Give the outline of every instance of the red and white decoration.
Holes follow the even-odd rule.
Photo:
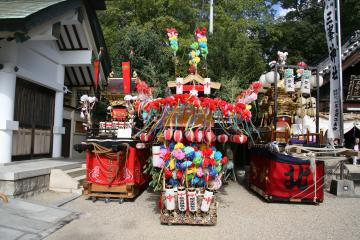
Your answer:
[[[215,142],[216,138],[214,133],[212,132],[214,131],[208,130],[205,132],[205,136],[206,142],[210,143]]]
[[[153,138],[153,136],[148,134],[149,133],[141,133],[140,136],[140,140],[143,142],[148,142],[152,140]]]
[[[196,142],[200,143],[201,142],[202,142],[204,137],[204,133],[203,130],[197,129],[195,132],[195,138]]]
[[[196,141],[195,140],[195,135],[194,131],[190,130],[187,130],[185,133],[185,137],[187,141],[192,142]]]
[[[247,136],[243,134],[239,134],[241,135],[235,135],[231,136],[230,140],[232,141],[230,142],[238,143],[242,144],[247,142]]]
[[[228,135],[224,134],[221,134],[217,136],[217,141],[221,143],[226,143],[229,139]]]
[[[172,139],[173,135],[173,131],[170,127],[169,129],[164,130],[164,137],[166,141],[170,141]]]
[[[181,142],[183,139],[183,134],[182,130],[175,130],[174,135],[174,140],[177,142]]]
[[[204,78],[204,85],[203,83],[204,87],[204,94],[210,94],[211,92],[211,82],[210,78]]]
[[[176,94],[182,94],[183,92],[183,78],[176,78]]]

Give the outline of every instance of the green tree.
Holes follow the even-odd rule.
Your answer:
[[[119,72],[118,63],[125,60],[131,60],[133,69],[137,71],[141,78],[154,87],[156,95],[163,96],[167,80],[174,80],[176,75],[187,75],[189,46],[194,40],[194,31],[196,27],[208,26],[208,19],[209,5],[207,0],[150,0],[142,1],[130,0],[126,1],[120,0],[113,1],[107,1],[107,10],[99,15],[105,38],[112,60],[113,68]],[[264,55],[261,38],[261,30],[268,27],[268,22],[273,19],[269,11],[270,6],[266,1],[260,0],[215,0],[214,35],[207,34],[209,53],[206,63],[202,58],[199,68],[203,75],[207,75],[214,81],[220,81],[224,89],[228,89],[231,82],[231,91],[216,91],[213,96],[220,96],[228,100],[235,94],[237,94],[251,82],[256,81],[265,66]],[[177,72],[175,72],[174,63],[165,30],[170,27],[175,27],[179,33],[179,44]],[[203,69],[208,68],[205,74]]]

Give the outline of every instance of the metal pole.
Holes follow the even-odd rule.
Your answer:
[[[277,74],[278,66],[276,63],[275,67],[274,74],[275,81],[274,79],[274,93],[275,91],[274,98],[274,119],[273,121],[275,133],[274,131],[274,141],[276,141],[276,128],[277,118],[278,104],[277,100],[278,96],[278,88],[277,84],[278,80],[277,79]]]
[[[338,36],[337,34],[338,40],[338,44],[339,52],[338,56],[339,60],[339,75],[340,79],[339,79],[340,101],[339,109],[340,111],[340,138],[339,145],[342,146],[344,145],[344,135],[343,116],[343,89],[342,60],[342,53],[341,34],[340,14],[340,4],[339,0],[336,0],[337,12],[337,24]]]
[[[212,34],[213,34],[213,0],[210,0],[210,7],[209,22],[209,33]]]
[[[320,94],[319,77],[319,72],[317,68],[316,71],[316,93],[317,91],[316,96],[316,133],[318,133],[319,135],[316,139],[317,144],[320,145],[320,139],[321,135],[320,137],[319,121],[319,107],[320,109],[319,100]]]

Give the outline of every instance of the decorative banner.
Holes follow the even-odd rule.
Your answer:
[[[294,76],[294,70],[292,69],[285,69],[284,77],[285,81],[285,91],[286,93],[290,92],[294,92],[295,91]]]
[[[130,93],[130,82],[131,78],[130,73],[130,62],[122,62],[122,68],[123,84],[123,93]]]
[[[329,54],[329,56],[331,63],[330,86],[330,113],[329,111],[330,118],[328,132],[328,138],[330,139],[341,138],[341,117],[342,112],[341,105],[342,94],[341,85],[341,73],[342,69],[341,64],[340,57],[341,46],[339,42],[340,38],[340,32],[338,20],[337,15],[337,7],[336,0],[325,0],[324,23]]]
[[[204,78],[204,94],[210,94],[211,92],[211,83],[210,85],[211,81],[210,78]]]
[[[183,92],[183,78],[176,78],[176,94],[182,94]]]
[[[93,63],[94,65],[94,71],[95,85],[95,89],[97,89],[97,87],[99,84],[99,76],[100,70],[99,68],[100,64],[100,60],[96,59],[95,59]]]
[[[309,70],[304,70],[302,74],[301,83],[301,87],[300,92],[301,92],[303,97],[309,97],[310,95],[311,86],[310,85],[311,71]]]

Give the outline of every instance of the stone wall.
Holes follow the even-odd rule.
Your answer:
[[[8,180],[0,180],[0,191],[10,197],[15,198],[19,197],[24,198],[26,198],[34,195],[34,194],[46,191],[49,189],[50,174],[45,174],[47,175],[42,175],[38,176],[15,180],[14,181]]]

